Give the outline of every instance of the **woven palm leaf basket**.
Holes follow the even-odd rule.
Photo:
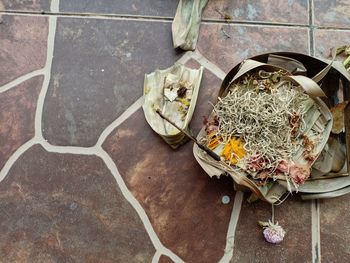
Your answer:
[[[349,162],[350,128],[349,114],[350,108],[347,102],[350,97],[350,76],[340,62],[323,60],[303,54],[281,52],[259,55],[243,61],[234,67],[227,75],[223,81],[218,95],[218,99],[197,137],[198,141],[207,146],[222,158],[218,161],[214,160],[195,144],[193,150],[196,160],[210,177],[232,176],[235,187],[251,191],[254,197],[273,204],[281,203],[290,193],[297,192],[305,199],[334,197],[350,192]]]

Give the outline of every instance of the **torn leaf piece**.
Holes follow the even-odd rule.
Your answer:
[[[327,143],[316,161],[313,166],[312,177],[317,178],[322,176],[330,172],[339,173],[346,163],[346,152],[345,145],[342,145],[340,141],[336,138],[330,137]]]
[[[196,69],[188,68],[181,64],[176,63],[175,65],[167,69],[161,70],[157,70],[150,74],[145,74],[144,87],[144,101],[143,108],[146,120],[154,131],[160,135],[172,148],[176,148],[183,144],[187,140],[184,134],[160,117],[155,110],[159,109],[163,115],[172,121],[178,126],[185,130],[187,130],[193,114],[197,99],[203,71],[203,67]]]
[[[209,0],[180,0],[177,9],[172,26],[172,32],[174,49],[179,47],[185,50],[195,50],[198,37],[200,24],[202,12],[208,1]]]
[[[299,61],[295,59],[288,57],[278,55],[274,54],[270,54],[268,57],[268,61],[267,63],[272,65],[280,67],[285,69],[291,73],[294,74],[302,75],[306,75],[307,70],[306,69],[304,65]]]
[[[346,45],[342,46],[336,49],[336,55],[342,54],[343,53],[347,56],[346,58],[343,62],[343,66],[347,69],[349,69],[349,65],[348,65],[350,62],[350,45]]]
[[[344,110],[347,104],[348,104],[348,100],[343,102],[336,105],[330,109],[331,113],[332,113],[333,119],[332,133],[338,134],[345,131],[344,112]]]

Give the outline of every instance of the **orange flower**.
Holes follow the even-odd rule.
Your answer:
[[[221,137],[219,136],[217,136],[216,132],[213,132],[208,135],[209,141],[207,146],[212,150],[214,150],[219,144]]]
[[[242,140],[238,138],[231,138],[226,144],[221,154],[225,159],[225,160],[229,161],[233,164],[237,164],[238,160],[238,159],[242,159],[245,155],[246,153],[244,148],[244,144]]]

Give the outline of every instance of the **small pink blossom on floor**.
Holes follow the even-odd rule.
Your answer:
[[[269,220],[268,226],[265,227],[263,231],[263,234],[266,241],[273,244],[277,244],[283,241],[284,237],[286,233],[284,229],[280,226],[279,227],[278,223],[274,224],[270,221]]]

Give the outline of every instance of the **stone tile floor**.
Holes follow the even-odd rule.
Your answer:
[[[261,202],[249,204],[242,192],[235,192],[229,179],[209,179],[194,160],[190,143],[173,152],[147,125],[140,109],[144,74],[159,68],[165,68],[177,61],[196,67],[203,65],[205,69],[198,105],[191,125],[194,133],[199,131],[203,117],[211,110],[208,101],[214,101],[222,79],[234,65],[249,56],[268,51],[294,51],[328,58],[330,47],[350,43],[350,2],[343,0],[263,0],[249,1],[210,0],[204,12],[198,45],[195,52],[181,52],[172,48],[171,23],[178,2],[174,0],[50,0],[0,0],[0,237],[0,262],[220,262],[321,262],[349,262],[350,222],[349,196],[326,200],[305,202],[295,196],[276,209],[276,217],[288,232],[284,242],[275,246],[265,243],[256,222],[270,218],[270,206]],[[233,20],[228,22],[222,18],[223,13],[231,14]],[[230,196],[230,203],[224,205],[221,201],[224,195]]]

